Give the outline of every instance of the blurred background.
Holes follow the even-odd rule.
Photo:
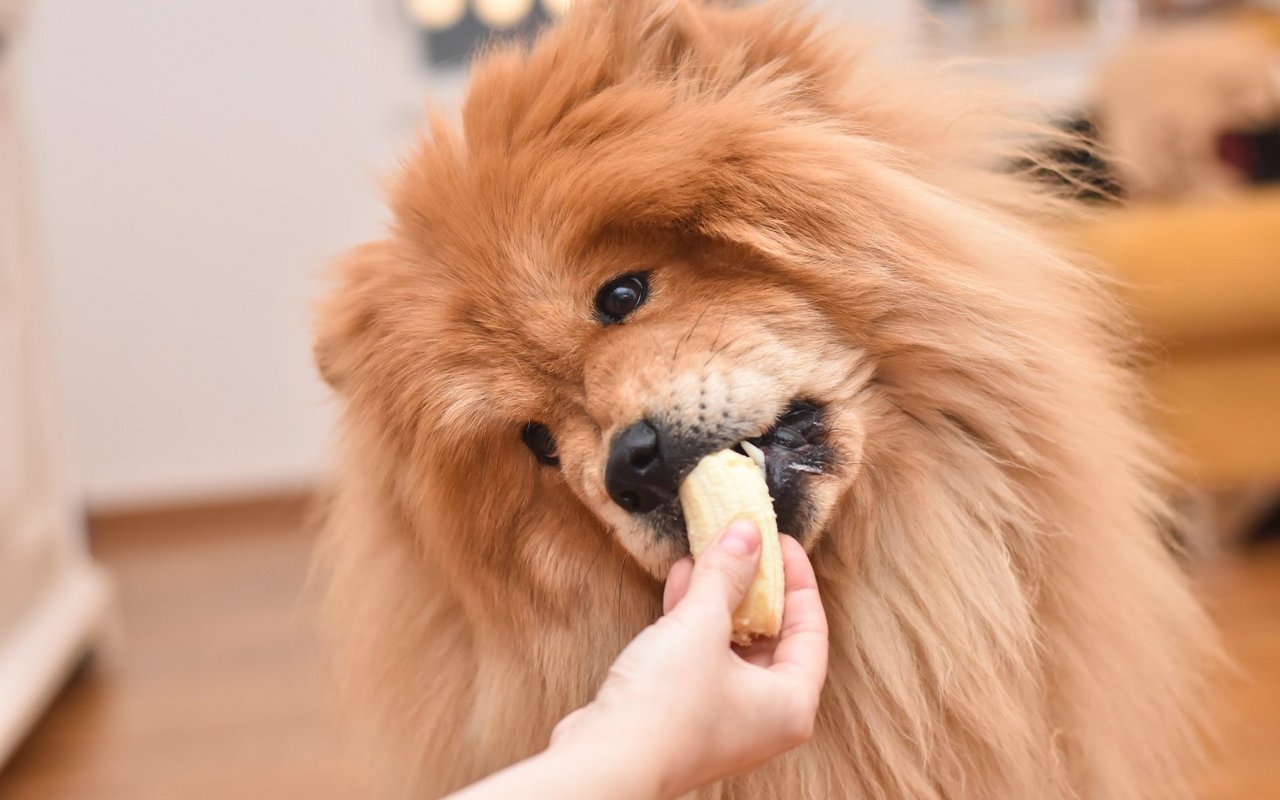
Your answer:
[[[328,714],[305,581],[312,536],[307,500],[325,472],[332,407],[309,361],[310,311],[326,263],[342,250],[377,235],[385,219],[376,186],[431,104],[449,111],[462,99],[472,50],[491,35],[527,35],[563,11],[569,0],[271,0],[0,0],[0,800],[86,798],[349,797],[361,786]],[[1266,800],[1280,795],[1280,425],[1280,2],[1149,0],[810,0],[831,16],[891,33],[890,56],[956,62],[1006,81],[1039,102],[1051,123],[1101,143],[1103,155],[1064,145],[1045,152],[1098,217],[1066,233],[1118,275],[1154,347],[1148,375],[1165,432],[1182,448],[1193,569],[1241,670],[1222,686],[1218,748],[1200,794],[1216,800]]]

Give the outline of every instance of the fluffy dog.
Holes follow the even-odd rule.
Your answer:
[[[1221,157],[1219,138],[1228,133],[1244,134],[1273,127],[1280,121],[1280,54],[1262,30],[1238,22],[1198,22],[1156,29],[1127,43],[1101,67],[1092,93],[1100,136],[1113,157],[1113,167],[1128,194],[1135,198],[1154,199],[1220,195],[1244,185],[1246,176]]]
[[[342,462],[323,549],[330,621],[342,674],[384,737],[380,748],[418,797],[438,796],[544,747],[555,721],[589,700],[624,643],[659,615],[662,576],[687,549],[674,487],[700,455],[750,439],[764,448],[781,525],[811,552],[832,626],[830,672],[812,740],[786,757],[700,792],[699,798],[1161,799],[1179,796],[1196,743],[1194,712],[1212,632],[1158,531],[1166,520],[1160,450],[1144,426],[1123,323],[1100,284],[1041,232],[1053,200],[996,168],[1014,140],[1002,116],[984,111],[973,93],[936,75],[878,68],[866,54],[782,6],[728,10],[684,0],[582,3],[531,47],[498,47],[477,63],[459,135],[438,120],[405,162],[390,192],[395,218],[386,237],[350,254],[320,312],[315,356],[342,401]]]

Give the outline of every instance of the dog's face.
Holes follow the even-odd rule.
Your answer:
[[[441,376],[441,387],[457,386],[454,403],[467,405],[465,424],[471,436],[489,439],[491,453],[537,475],[540,488],[530,502],[563,502],[553,488],[562,482],[586,511],[598,518],[642,565],[658,576],[687,549],[677,486],[702,456],[750,441],[764,452],[767,478],[782,529],[812,546],[844,487],[856,476],[863,428],[847,402],[859,389],[858,356],[823,309],[822,284],[799,285],[746,251],[676,234],[602,238],[584,253],[540,252],[528,242],[514,245],[524,255],[492,272],[492,285],[478,279],[442,297],[445,316],[466,322],[446,344],[461,357],[455,373]]]

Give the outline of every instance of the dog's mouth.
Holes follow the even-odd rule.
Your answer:
[[[759,436],[746,439],[763,458],[763,467],[770,494],[773,499],[780,531],[800,533],[799,525],[804,498],[803,483],[807,476],[823,474],[829,455],[825,442],[822,408],[808,401],[793,401],[775,423],[764,433]],[[740,441],[732,449],[750,455]]]
[[[824,408],[808,400],[793,400],[770,427],[762,433],[739,441],[729,446],[733,450],[763,461],[763,469],[780,530],[803,540],[808,532],[804,524],[806,517],[805,481],[823,473],[828,469],[830,452],[826,442],[826,429]],[[650,519],[660,530],[684,539],[686,533],[683,513],[678,496],[671,496],[669,500],[654,510]],[[693,458],[679,476],[679,481],[697,462]]]

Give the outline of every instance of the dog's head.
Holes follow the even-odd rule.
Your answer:
[[[693,2],[584,3],[530,49],[498,49],[477,64],[459,138],[437,123],[402,169],[392,194],[396,220],[391,237],[357,252],[343,267],[342,284],[323,309],[316,354],[323,374],[348,399],[352,423],[368,427],[400,466],[394,481],[482,540],[459,545],[492,555],[510,547],[517,560],[546,562],[548,531],[606,530],[654,576],[688,550],[676,487],[701,456],[750,441],[762,449],[781,528],[812,548],[863,469],[868,441],[893,449],[886,408],[913,406],[912,380],[943,392],[957,361],[938,355],[960,339],[981,350],[994,340],[982,317],[1022,281],[1016,271],[977,262],[991,251],[990,214],[954,199],[945,188],[969,153],[938,160],[951,141],[935,133],[931,113],[962,129],[963,115],[912,107],[848,76],[862,67],[838,39],[824,39],[806,22],[774,9],[724,10]],[[1026,242],[1007,236],[1001,258],[1016,259]],[[954,397],[952,415],[981,398]],[[987,292],[998,270],[1000,290]]]

